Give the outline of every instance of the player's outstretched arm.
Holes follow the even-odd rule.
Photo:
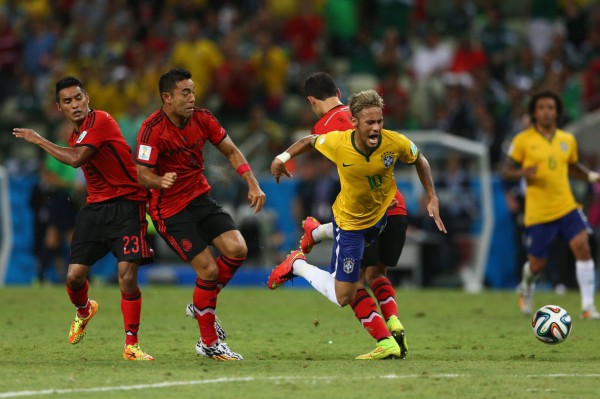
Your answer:
[[[290,178],[292,177],[291,173],[286,169],[285,163],[294,157],[310,150],[314,147],[314,143],[317,136],[315,135],[310,135],[299,140],[293,144],[284,152],[275,157],[271,165],[271,172],[275,179],[278,184],[282,175],[284,175]]]
[[[587,168],[587,167],[582,164],[578,162],[579,163],[569,165],[569,174],[573,177],[582,180],[586,180],[591,183],[595,183],[600,182],[600,174]]]
[[[438,228],[441,232],[448,233],[443,222],[440,217],[439,210],[439,201],[436,194],[430,166],[426,158],[420,153],[415,165],[420,181],[426,192],[428,199],[427,209],[429,216],[433,218]]]
[[[35,130],[24,128],[13,128],[13,135],[17,138],[19,138],[38,146],[62,163],[69,165],[75,168],[79,167],[89,159],[94,154],[95,149],[88,146],[70,147],[62,147],[55,144],[41,136]]]
[[[137,164],[136,166],[137,172],[137,177],[138,183],[144,187],[151,189],[168,189],[172,187],[175,182],[177,178],[177,174],[174,172],[168,172],[161,176],[155,174],[152,168],[145,166]]]

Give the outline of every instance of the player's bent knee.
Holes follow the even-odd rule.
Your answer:
[[[68,274],[66,279],[66,283],[67,285],[70,289],[75,291],[83,287],[84,286],[86,277],[84,276],[76,275],[72,274]]]

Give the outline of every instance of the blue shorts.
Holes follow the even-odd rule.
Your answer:
[[[332,256],[330,264],[329,272],[339,281],[354,283],[358,282],[360,274],[360,267],[364,252],[365,245],[373,243],[385,227],[387,220],[387,214],[373,226],[366,229],[349,231],[341,229],[333,219],[334,239],[334,243],[332,251]]]
[[[562,217],[554,221],[530,226],[525,229],[525,240],[529,255],[539,258],[546,258],[548,253],[549,248],[559,234],[566,242],[570,242],[577,234],[584,230],[592,232],[585,216],[580,208],[574,210]]]

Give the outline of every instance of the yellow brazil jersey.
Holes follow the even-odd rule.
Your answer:
[[[527,183],[525,206],[525,226],[549,222],[559,218],[579,207],[572,193],[569,180],[569,166],[578,162],[577,142],[572,134],[557,129],[554,135],[549,139],[531,127],[515,136],[508,151],[508,156],[525,168],[538,165],[536,177]]]
[[[419,154],[418,147],[402,134],[388,130],[382,130],[380,141],[372,153],[368,155],[358,150],[355,144],[354,129],[345,131],[335,131],[319,136],[315,140],[315,148],[336,164],[341,184],[341,190],[332,207],[335,220],[339,227],[345,230],[360,230],[373,226],[385,215],[388,206],[393,199],[397,188],[393,172],[396,160],[407,164],[413,164],[417,161]]]

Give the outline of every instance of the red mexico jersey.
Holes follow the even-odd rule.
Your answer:
[[[327,112],[312,128],[311,134],[321,135],[333,131],[344,131],[354,129],[351,119],[351,115],[348,105],[340,104]],[[395,195],[398,205],[388,211],[388,215],[407,215],[406,207],[404,199],[399,190],[397,190]]]
[[[226,136],[226,132],[216,119],[207,109],[195,108],[192,116],[183,128],[176,127],[161,109],[155,112],[143,122],[138,135],[136,160],[138,164],[154,169],[155,173],[161,176],[168,172],[177,172],[177,178],[173,186],[169,189],[151,189],[150,214],[154,220],[167,218],[177,213],[187,206],[193,199],[208,192],[211,188],[203,173],[204,169],[203,149],[207,141],[217,146]]]
[[[74,130],[68,143],[72,147],[87,146],[93,148],[96,152],[81,167],[85,177],[88,192],[87,203],[97,203],[120,197],[137,201],[146,201],[148,196],[147,190],[137,182],[137,174],[130,148],[123,136],[116,122],[107,112],[98,110],[91,110],[78,131]]]

